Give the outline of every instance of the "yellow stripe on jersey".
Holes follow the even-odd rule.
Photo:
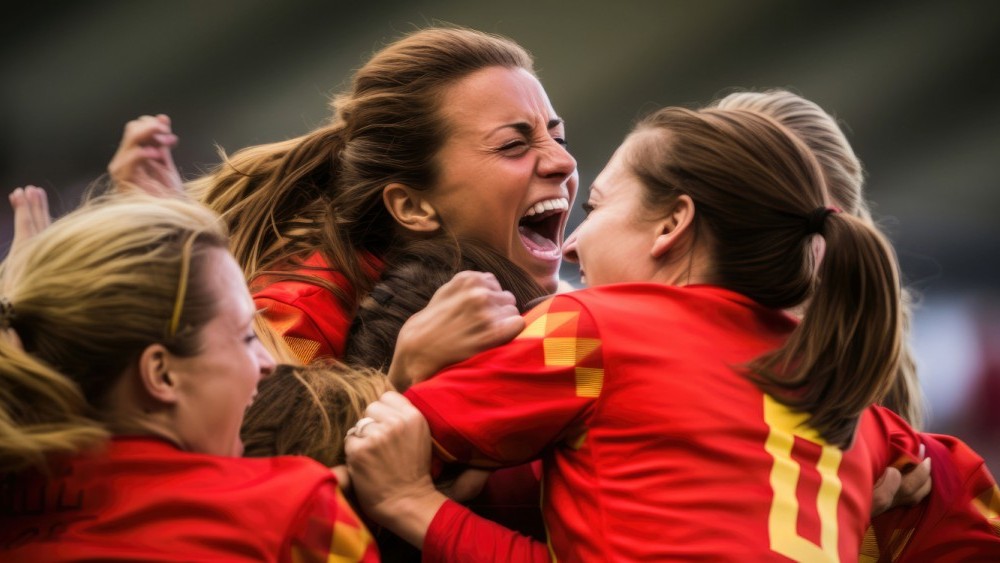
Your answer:
[[[333,525],[333,536],[330,540],[330,552],[326,559],[326,563],[350,563],[362,560],[375,541],[368,529],[360,522],[346,522],[338,519]],[[342,514],[355,514],[346,500],[338,491],[337,496],[338,511]]]
[[[528,338],[545,338],[557,329],[561,328],[570,323],[575,323],[580,315],[578,311],[569,312],[547,313],[528,323],[524,330],[518,335],[517,339]]]
[[[805,425],[809,418],[809,414],[796,412],[767,395],[763,395],[764,419],[769,428],[765,449],[774,459],[770,477],[770,484],[774,495],[769,515],[769,535],[772,550],[797,561],[839,562],[837,510],[842,484],[837,473],[842,459],[841,450],[826,443],[816,430]],[[821,478],[817,501],[817,511],[821,527],[820,546],[798,535],[796,527],[799,508],[797,496],[797,490],[801,466],[792,456],[795,436],[820,445],[822,449],[816,468]]]
[[[988,521],[992,527],[995,534],[1000,536],[1000,487],[994,486],[985,490],[972,501],[973,505]]]

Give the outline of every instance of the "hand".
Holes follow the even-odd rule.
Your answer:
[[[362,510],[378,523],[385,526],[417,547],[421,547],[431,520],[447,498],[435,489],[430,473],[431,443],[428,425],[422,414],[402,395],[389,391],[366,408],[366,415],[346,434],[345,447],[349,477]]]
[[[131,187],[157,197],[176,197],[185,195],[183,183],[173,160],[171,151],[178,141],[178,137],[172,133],[170,118],[162,113],[155,116],[143,116],[126,124],[121,142],[108,167],[108,172],[118,190],[126,190]]]
[[[49,214],[48,200],[46,192],[41,188],[29,185],[23,188],[18,187],[9,194],[9,200],[13,210],[14,220],[14,228],[13,237],[10,249],[11,253],[24,245],[26,241],[38,234],[50,225],[51,221]]]
[[[412,384],[426,379],[445,367],[464,360],[480,352],[507,342],[516,336],[524,327],[524,320],[519,314],[514,296],[509,292],[502,290],[494,275],[481,272],[463,271],[437,290],[426,307],[411,317],[401,328],[389,373],[390,380],[398,391],[404,391]]]
[[[902,471],[894,467],[888,467],[876,483],[874,489],[871,516],[874,517],[886,511],[899,506],[910,506],[918,503],[923,500],[932,489],[931,470],[931,458],[925,458],[920,463],[906,468]],[[921,444],[919,457],[924,457],[924,446]]]

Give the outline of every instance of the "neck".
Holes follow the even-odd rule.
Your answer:
[[[154,400],[137,387],[135,378],[126,373],[109,392],[101,410],[101,418],[113,436],[153,436],[168,440],[184,450],[184,445],[174,428],[169,406]]]

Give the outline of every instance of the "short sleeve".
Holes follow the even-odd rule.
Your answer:
[[[326,563],[332,561],[376,563],[379,559],[378,551],[373,537],[343,496],[335,484],[327,481],[308,500],[290,529],[286,550],[281,560],[288,563]]]
[[[576,441],[586,432],[588,421],[603,388],[604,370],[601,336],[590,312],[578,301],[568,296],[556,296],[525,314],[526,328],[510,343],[477,355],[440,373],[429,380],[411,387],[406,395],[428,420],[438,453],[446,461],[459,461],[484,467],[510,466],[537,458],[543,450],[558,443]]]

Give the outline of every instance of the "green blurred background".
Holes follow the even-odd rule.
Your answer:
[[[445,21],[510,36],[535,54],[537,70],[558,112],[566,119],[570,148],[578,160],[582,187],[588,186],[637,116],[661,105],[698,105],[738,88],[787,87],[819,103],[842,120],[869,173],[868,191],[877,216],[895,241],[908,283],[922,295],[913,336],[930,405],[929,429],[959,434],[986,455],[995,473],[1000,467],[1000,100],[1000,3],[990,1],[808,2],[785,0],[558,2],[543,0],[488,3],[448,0],[357,2],[289,0],[206,1],[111,1],[14,3],[6,8],[0,27],[0,186],[10,189],[30,182],[48,188],[56,215],[77,206],[82,189],[103,173],[126,121],[142,114],[168,112],[182,141],[174,156],[186,176],[216,162],[215,143],[229,150],[299,135],[328,117],[327,99],[374,50],[411,29]],[[10,236],[10,209],[2,205],[0,242],[5,248]]]

